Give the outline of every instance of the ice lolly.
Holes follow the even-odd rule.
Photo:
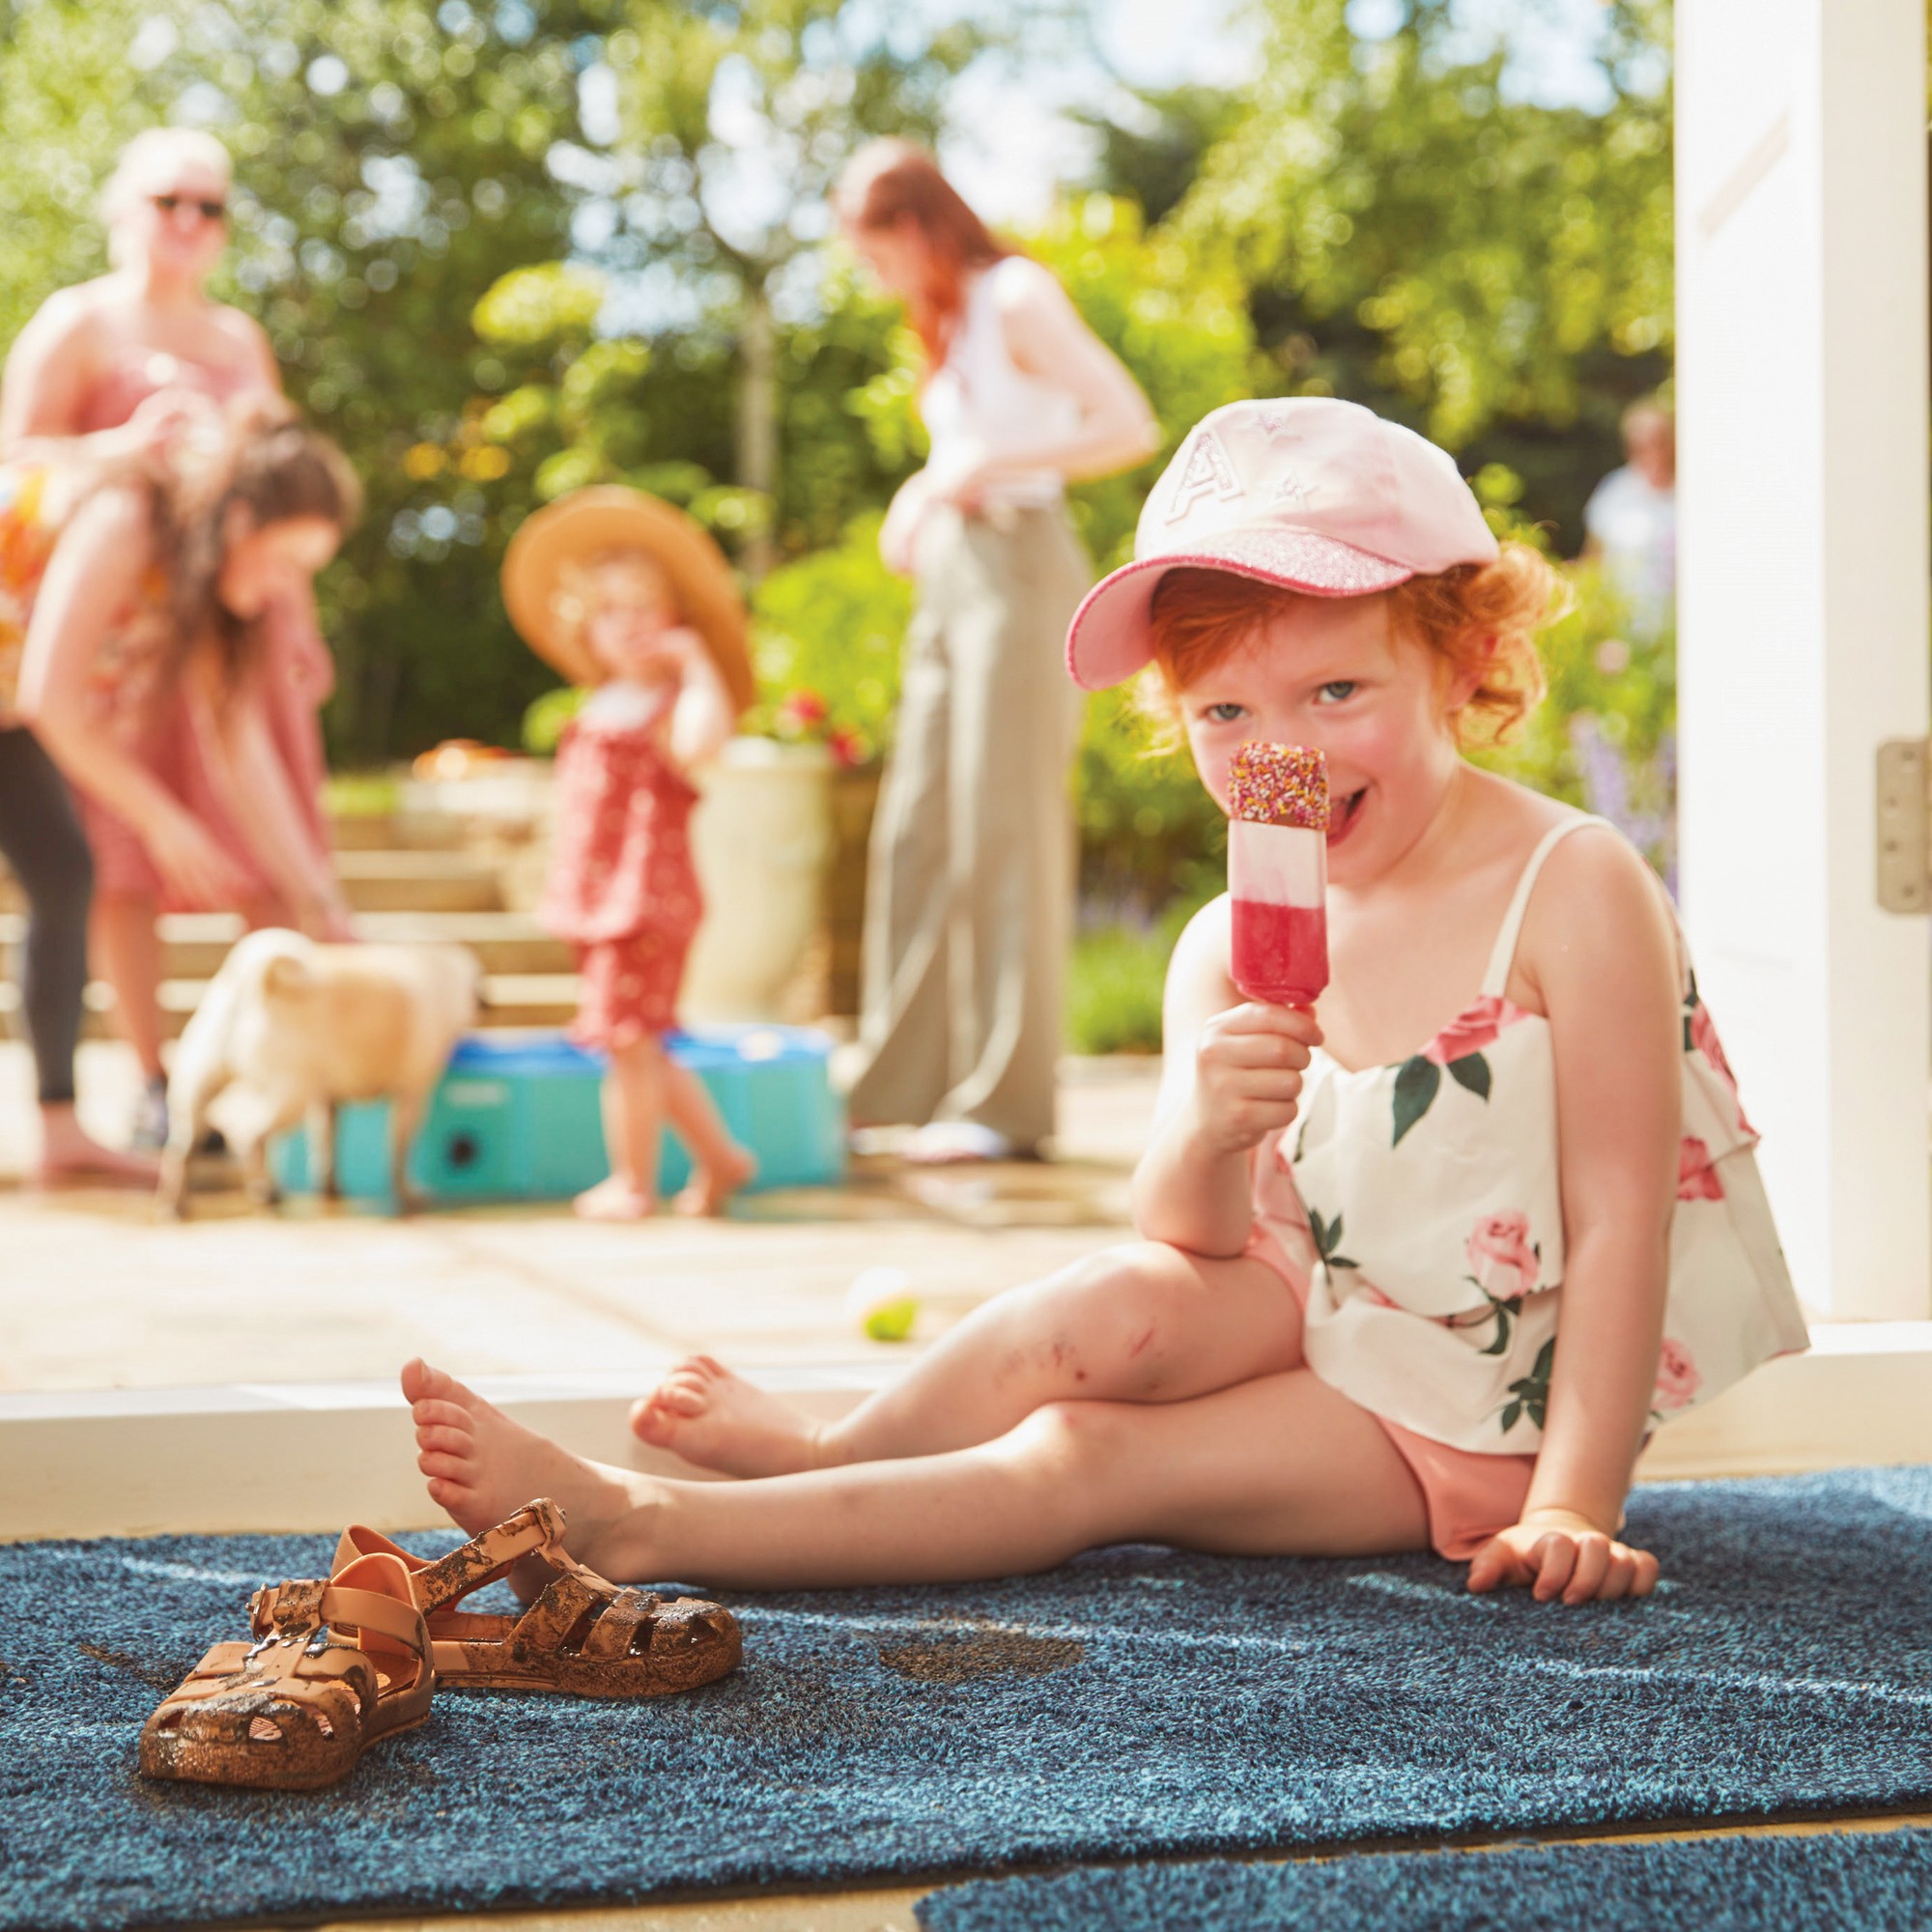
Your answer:
[[[1236,753],[1230,776],[1229,878],[1232,902],[1232,978],[1246,998],[1268,1004],[1306,1007],[1318,997],[1328,981],[1325,915],[1325,865],[1329,801],[1325,757],[1320,750],[1293,745],[1249,742]]]

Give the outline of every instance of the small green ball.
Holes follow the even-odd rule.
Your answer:
[[[864,1320],[864,1331],[869,1339],[882,1342],[899,1342],[908,1338],[917,1317],[919,1304],[916,1297],[908,1294],[885,1302],[868,1311]]]

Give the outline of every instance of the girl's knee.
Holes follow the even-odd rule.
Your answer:
[[[1105,1470],[1116,1463],[1122,1432],[1129,1424],[1132,1405],[1077,1400],[1050,1402],[1036,1409],[1005,1438],[1019,1460],[1076,1483]]]
[[[1157,1374],[1157,1365],[1170,1353],[1180,1329],[1190,1318],[1188,1285],[1191,1277],[1176,1250],[1157,1243],[1125,1244],[1094,1258],[1082,1282],[1086,1329],[1117,1367],[1135,1373]]]

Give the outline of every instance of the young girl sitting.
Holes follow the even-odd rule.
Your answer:
[[[1526,712],[1541,686],[1532,637],[1555,601],[1551,574],[1531,551],[1497,545],[1446,456],[1356,406],[1313,399],[1232,405],[1200,424],[1149,498],[1133,561],[1090,595],[1068,638],[1075,679],[1096,689],[1151,665],[1210,794],[1225,808],[1233,753],[1251,739],[1317,746],[1328,759],[1330,983],[1315,1013],[1245,1002],[1232,983],[1226,898],[1191,922],[1169,967],[1163,1096],[1133,1195],[1140,1240],[990,1301],[943,1338],[904,1378],[834,1424],[816,1425],[702,1357],[676,1370],[633,1417],[639,1435],[740,1483],[668,1482],[569,1457],[418,1362],[403,1372],[432,1497],[473,1531],[538,1492],[566,1505],[575,1551],[613,1578],[693,1577],[743,1587],[964,1579],[1036,1570],[1110,1541],[1155,1540],[1224,1553],[1346,1556],[1428,1548],[1468,1563],[1472,1590],[1518,1583],[1568,1604],[1648,1592],[1659,1566],[1619,1535],[1637,1452],[1659,1422],[1805,1341],[1729,1073],[1658,880],[1612,829],[1465,762],[1463,742]]]
[[[520,529],[505,557],[502,585],[511,619],[535,650],[592,694],[565,731],[557,756],[554,848],[542,909],[545,924],[579,946],[582,998],[574,1037],[610,1055],[603,1109],[611,1176],[576,1199],[577,1213],[599,1220],[641,1219],[655,1212],[662,1122],[668,1117],[691,1151],[693,1179],[674,1205],[680,1213],[715,1213],[754,1170],[753,1157],[733,1141],[700,1081],[665,1052],[686,957],[703,909],[687,830],[696,796],[688,772],[722,747],[753,694],[743,609],[724,555],[696,524],[669,504],[626,488],[581,490],[532,517]]]

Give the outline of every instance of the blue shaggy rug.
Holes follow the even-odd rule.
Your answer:
[[[1524,1927],[1575,1926],[1596,1932],[1653,1932],[1657,1926],[1693,1926],[1707,1932],[1921,1932],[1932,1920],[1932,1831],[1904,1831],[1455,1853],[1376,1855],[1299,1864],[1220,1862],[1145,1866],[979,1883],[934,1893],[915,1909],[926,1932],[1193,1932],[1202,1927],[1241,1927],[1243,1932],[1360,1932],[1369,1927],[1456,1928],[1456,1932],[1518,1932]]]
[[[322,1538],[185,1538],[0,1547],[0,1928],[115,1927],[611,1902],[773,1886],[801,1888],[1176,1854],[1414,1840],[1668,1821],[1922,1807],[1932,1802],[1932,1631],[1922,1579],[1932,1573],[1932,1468],[1641,1490],[1631,1503],[1631,1533],[1662,1555],[1666,1581],[1651,1601],[1569,1609],[1463,1592],[1461,1571],[1429,1557],[1336,1562],[1224,1560],[1139,1547],[1104,1550],[1041,1577],[959,1587],[732,1597],[745,1625],[746,1664],[734,1678],[686,1696],[616,1704],[488,1693],[440,1695],[427,1725],[379,1748],[337,1789],[299,1797],[150,1784],[134,1773],[140,1724],[210,1643],[241,1634],[242,1601],[262,1580],[316,1574],[332,1546]]]

